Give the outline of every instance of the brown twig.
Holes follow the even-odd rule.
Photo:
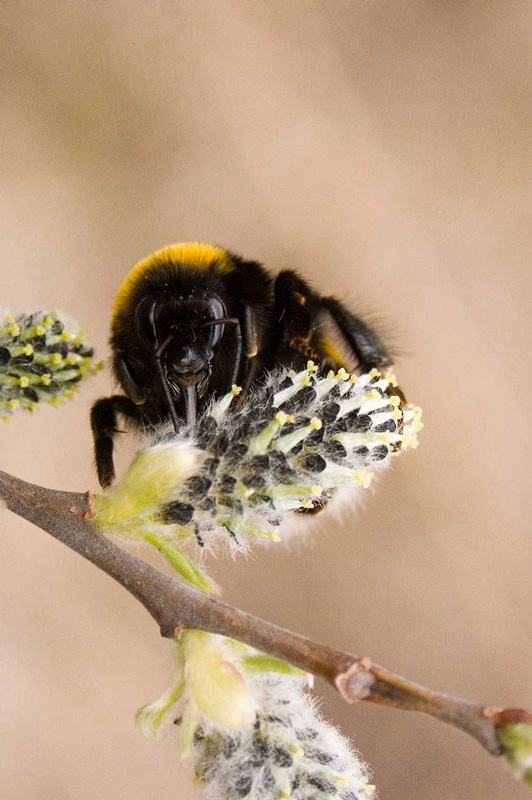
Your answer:
[[[158,624],[164,637],[174,637],[184,628],[200,629],[237,639],[259,650],[283,659],[326,680],[336,688],[347,702],[367,701],[394,708],[422,712],[452,725],[476,738],[488,752],[494,755],[502,755],[502,747],[497,735],[496,724],[503,712],[433,691],[395,675],[365,658],[332,649],[246,613],[180,583],[118,547],[102,535],[93,521],[90,494],[60,492],[30,484],[0,471],[0,496],[10,510],[48,532],[114,578],[141,602]]]

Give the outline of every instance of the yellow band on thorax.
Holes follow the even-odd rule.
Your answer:
[[[233,268],[231,257],[224,249],[207,243],[190,242],[171,245],[157,251],[135,265],[123,281],[115,296],[112,314],[113,318],[123,310],[130,294],[139,279],[151,268],[163,264],[176,264],[182,267],[203,270],[211,270],[219,274],[227,273]]]

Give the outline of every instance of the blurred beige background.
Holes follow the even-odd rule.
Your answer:
[[[324,518],[310,545],[262,550],[249,562],[222,561],[213,567],[227,600],[331,645],[370,656],[391,669],[434,687],[491,704],[532,706],[532,549],[530,471],[532,184],[532,6],[525,0],[227,0],[56,2],[9,0],[3,7],[1,58],[1,301],[14,309],[62,306],[90,331],[100,357],[107,357],[107,327],[114,290],[135,261],[169,242],[209,239],[272,267],[296,266],[325,292],[348,297],[353,308],[380,316],[390,341],[405,353],[396,368],[410,399],[424,407],[425,425],[419,450],[395,463],[357,517],[341,529]],[[2,512],[0,650],[0,796],[8,800],[135,800],[200,797],[179,761],[172,736],[155,744],[134,729],[132,712],[167,688],[171,668],[165,645],[148,615],[121,588],[37,529]],[[474,741],[427,718],[363,706],[347,707],[325,685],[318,684],[325,714],[351,736],[373,768],[382,800],[496,800],[529,796]],[[26,479],[72,490],[95,489],[88,421],[89,404],[110,389],[109,375],[100,375],[71,406],[12,421],[2,429],[1,466]],[[122,446],[122,464],[132,451],[131,439]]]

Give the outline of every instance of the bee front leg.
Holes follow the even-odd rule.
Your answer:
[[[140,420],[140,414],[138,409],[132,401],[122,395],[116,395],[106,398],[102,398],[95,402],[91,409],[91,427],[93,435],[95,460],[99,483],[104,488],[110,486],[115,477],[113,454],[113,444],[115,436],[120,432],[117,426],[117,416],[120,414],[136,421]]]

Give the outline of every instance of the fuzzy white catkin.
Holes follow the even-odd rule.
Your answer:
[[[195,764],[196,775],[203,784],[207,800],[289,800],[365,800],[373,794],[373,786],[368,783],[368,771],[348,742],[331,725],[324,721],[300,678],[269,673],[248,676],[246,680],[257,701],[258,710],[255,725],[242,731],[223,731],[207,725],[196,730],[191,754]]]

